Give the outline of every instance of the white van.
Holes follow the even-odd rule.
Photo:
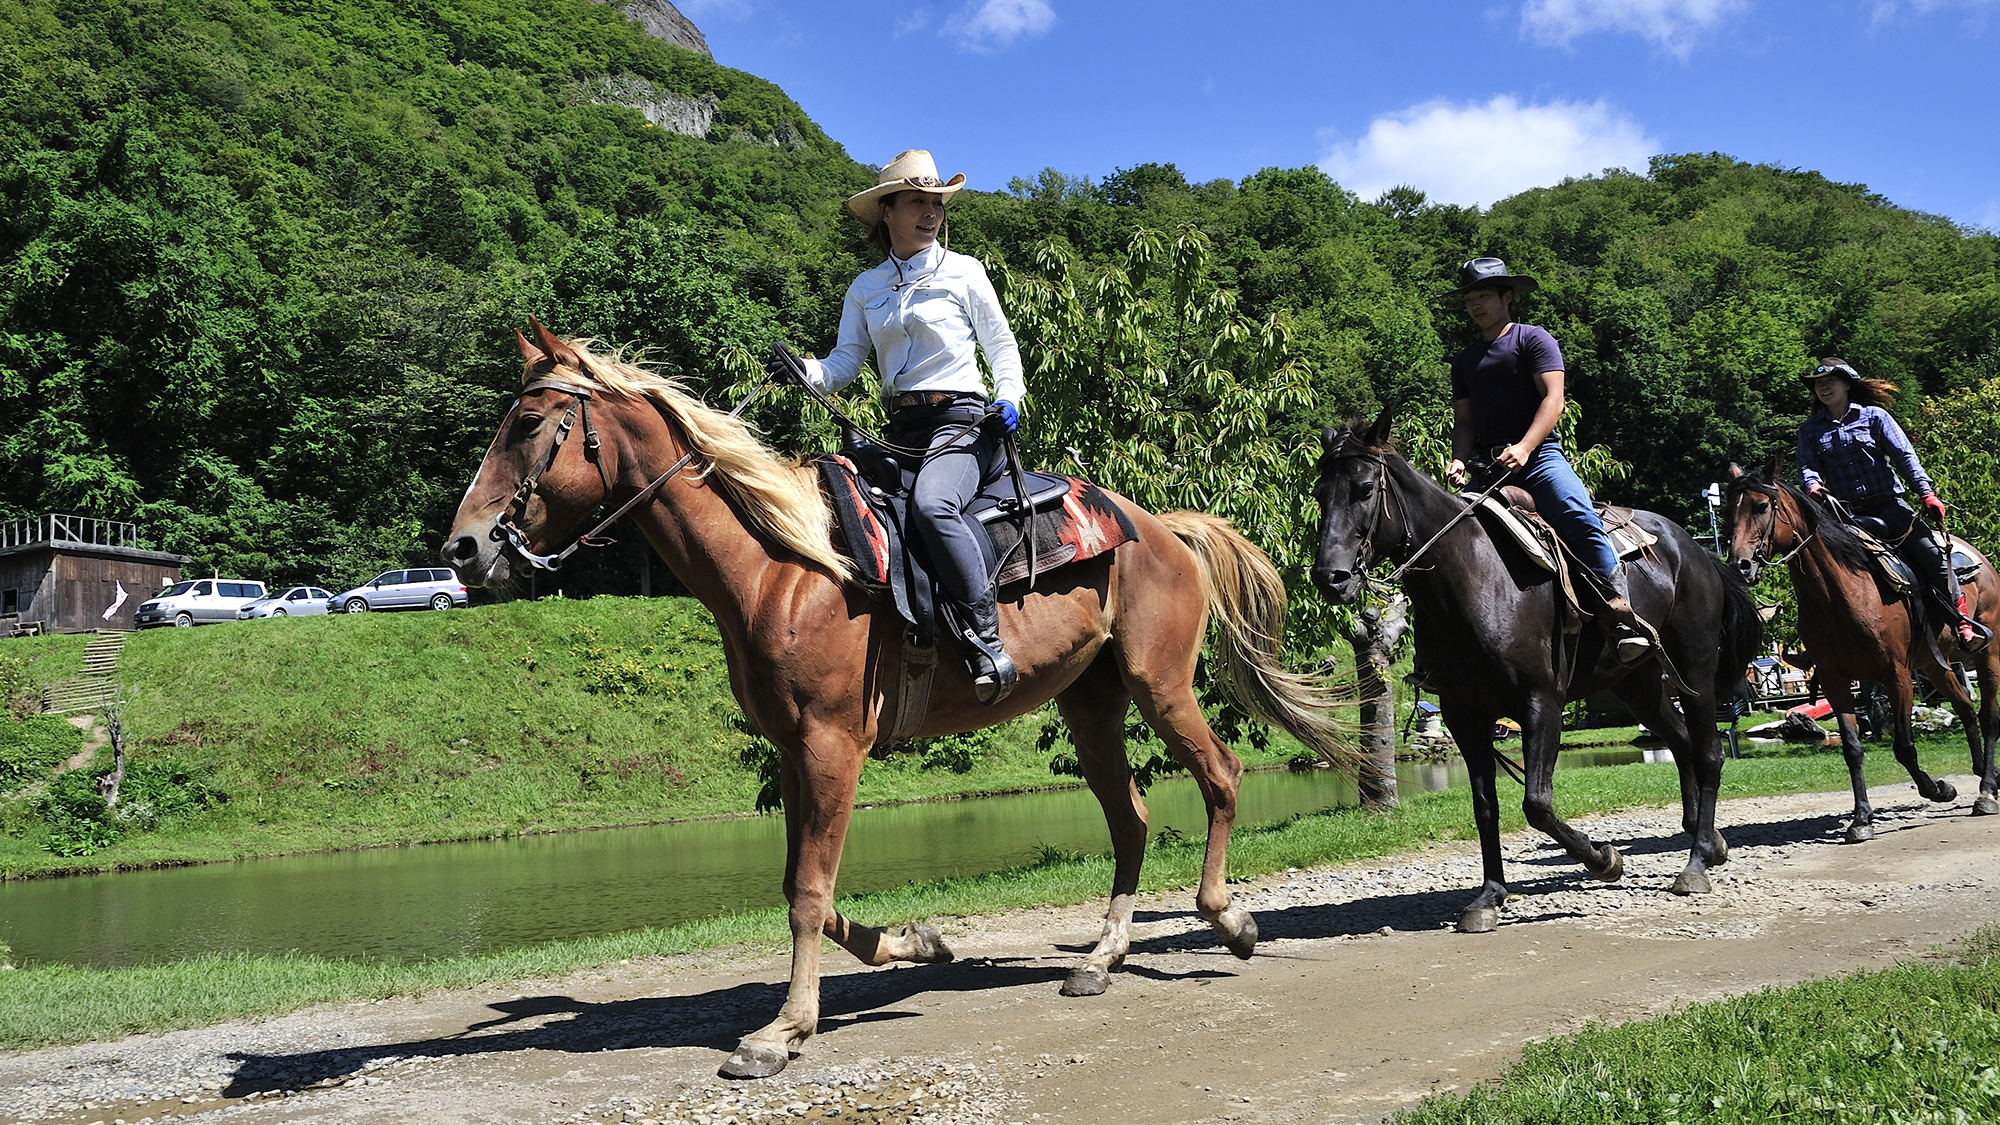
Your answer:
[[[139,629],[168,625],[184,627],[220,621],[234,621],[238,608],[265,596],[265,586],[260,581],[202,579],[179,582],[142,604],[135,617]]]

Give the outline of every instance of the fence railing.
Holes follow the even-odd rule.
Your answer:
[[[142,548],[135,523],[72,515],[51,513],[37,516],[0,522],[0,549],[44,543],[55,545],[67,544]]]

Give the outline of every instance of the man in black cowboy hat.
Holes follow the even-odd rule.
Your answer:
[[[1621,663],[1636,663],[1654,650],[1650,631],[1637,620],[1629,602],[1626,578],[1587,490],[1567,460],[1555,431],[1564,406],[1564,364],[1558,344],[1544,328],[1513,322],[1511,306],[1516,296],[1532,292],[1539,284],[1531,277],[1510,274],[1501,258],[1481,257],[1465,262],[1458,271],[1459,287],[1446,295],[1463,299],[1466,312],[1483,336],[1452,359],[1453,455],[1446,477],[1456,487],[1465,485],[1468,462],[1486,450],[1494,473],[1511,473],[1510,482],[1530,492],[1539,513],[1576,557],[1601,581],[1605,622]]]

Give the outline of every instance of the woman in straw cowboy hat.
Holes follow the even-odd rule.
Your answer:
[[[981,536],[963,509],[999,464],[1002,437],[982,423],[989,413],[989,394],[975,355],[983,347],[994,378],[990,412],[1007,432],[1019,425],[1017,405],[1025,390],[1018,347],[981,261],[945,248],[945,204],[965,184],[963,173],[941,182],[929,151],[909,149],[880,170],[877,184],[847,199],[847,211],[869,228],[869,242],[886,253],[884,262],[862,273],[847,289],[835,349],[823,359],[805,359],[805,379],[822,392],[836,391],[857,376],[872,350],[888,422],[884,436],[896,447],[919,450],[912,519],[927,548],[946,594],[959,610],[954,630],[966,649],[980,702],[998,703],[1014,686],[1015,669],[999,638],[997,602]],[[774,354],[772,375],[788,378],[790,367]]]
[[[1801,376],[1815,401],[1798,434],[1798,459],[1805,492],[1818,500],[1833,496],[1857,516],[1878,524],[1868,529],[1890,543],[1956,622],[1955,633],[1966,652],[1978,652],[1990,639],[1987,630],[1972,619],[1946,550],[1903,500],[1905,481],[1942,525],[1947,512],[1904,431],[1885,407],[1892,402],[1898,388],[1885,380],[1862,378],[1853,366],[1840,357],[1827,357]]]

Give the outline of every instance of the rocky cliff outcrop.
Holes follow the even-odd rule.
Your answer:
[[[660,88],[644,78],[628,73],[579,83],[579,92],[584,100],[600,105],[621,105],[637,110],[657,127],[689,136],[706,137],[720,102],[713,94],[686,97]]]
[[[605,0],[636,21],[651,36],[711,58],[713,57],[702,32],[667,0]]]

